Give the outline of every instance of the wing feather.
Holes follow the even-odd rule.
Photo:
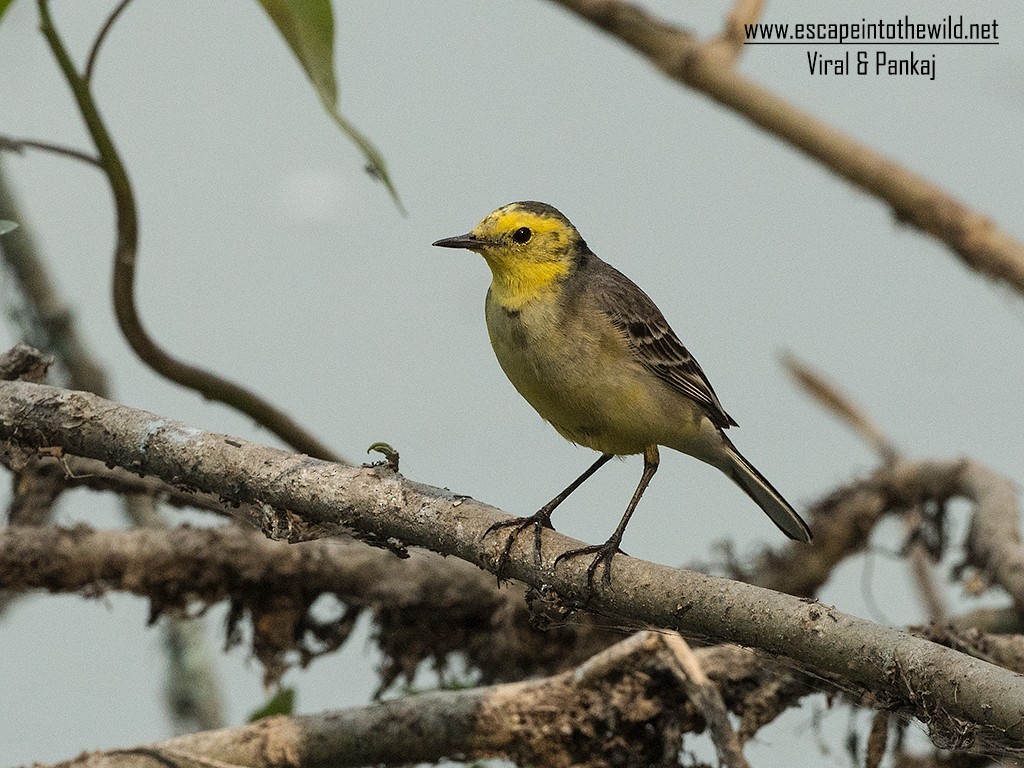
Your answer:
[[[594,256],[595,268],[589,272],[593,276],[592,293],[599,303],[600,308],[625,335],[637,358],[644,366],[673,389],[697,403],[704,411],[713,424],[723,429],[738,425],[726,412],[699,364],[684,346],[650,297],[627,277]]]

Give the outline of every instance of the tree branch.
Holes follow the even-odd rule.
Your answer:
[[[1015,485],[1008,479],[974,461],[963,459],[951,461],[899,461],[835,491],[812,508],[810,516],[816,546],[809,548],[786,546],[780,550],[766,552],[754,566],[743,574],[744,580],[795,595],[813,596],[817,592],[839,562],[866,547],[871,530],[883,514],[910,509],[921,502],[941,505],[958,496],[974,502],[968,537],[968,562],[1007,591],[1020,609],[1024,604],[1024,556],[1020,536],[1020,506]]]
[[[84,754],[61,768],[137,768],[144,765],[217,764],[271,768],[383,765],[392,766],[437,762],[449,758],[465,761],[503,756],[519,765],[585,765],[597,767],[675,764],[683,733],[703,731],[704,720],[679,686],[661,635],[645,631],[622,641],[568,672],[537,680],[453,691],[434,691],[354,709],[309,716],[269,718],[244,727],[190,735],[143,747]],[[695,660],[713,682],[716,694],[736,712],[752,705],[765,686],[778,678],[764,672],[764,659],[736,647],[722,646],[694,651]]]
[[[634,48],[670,78],[698,90],[798,149],[857,186],[889,204],[897,220],[907,223],[945,243],[967,266],[1024,294],[1024,245],[987,218],[973,210],[939,187],[742,76],[731,65],[731,60],[717,55],[713,44],[704,44],[688,31],[659,20],[636,5],[618,0],[552,0]]]
[[[746,38],[745,25],[755,23],[763,12],[764,0],[735,0],[734,4],[727,14],[724,28],[718,37],[708,42],[709,48],[713,48],[724,56],[724,60],[733,64],[742,52]]]
[[[809,395],[827,410],[833,413],[873,448],[884,465],[891,465],[902,458],[895,444],[874,422],[863,410],[836,385],[791,354],[785,354],[782,361],[788,372]],[[935,557],[925,544],[923,535],[927,528],[922,504],[916,504],[904,510],[903,520],[909,543],[906,553],[918,593],[932,622],[942,621],[947,613],[942,595],[934,576]]]
[[[581,543],[552,531],[544,531],[548,546],[539,566],[534,563],[531,541],[513,546],[505,573],[536,588],[556,591],[568,603],[612,617],[622,625],[660,627],[715,641],[734,642],[785,657],[852,690],[872,693],[875,705],[914,715],[926,723],[933,738],[943,746],[1024,755],[1024,723],[1018,703],[1024,699],[1024,678],[922,639],[786,595],[716,577],[665,567],[624,556],[616,559],[613,582],[587,591],[586,563],[572,561],[553,569],[554,555]],[[442,489],[408,481],[385,467],[342,466],[201,430],[91,395],[23,382],[0,382],[0,437],[27,447],[51,446],[240,501],[258,502],[270,510],[261,522],[266,534],[295,541],[347,531],[402,553],[407,542],[463,559],[494,571],[502,542],[480,543],[485,529],[505,517],[495,508]]]
[[[297,658],[306,660],[326,649],[323,637],[344,639],[338,631],[357,617],[353,611],[369,611],[375,623],[374,638],[384,656],[381,691],[401,677],[411,683],[423,660],[442,668],[450,655],[458,653],[488,683],[562,671],[621,638],[621,632],[599,626],[587,618],[543,632],[534,629],[520,589],[498,591],[492,577],[467,563],[416,550],[408,560],[399,561],[392,553],[337,539],[324,539],[293,547],[270,540],[258,532],[233,526],[197,529],[95,531],[79,525],[73,529],[21,528],[0,532],[0,589],[15,591],[30,589],[99,595],[109,590],[126,591],[151,600],[151,617],[202,609],[220,600],[229,600],[234,620],[251,619],[254,650],[272,680]],[[336,596],[348,609],[333,622],[313,618],[309,608],[324,594]]]

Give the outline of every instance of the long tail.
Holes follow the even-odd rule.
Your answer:
[[[808,526],[795,510],[771,484],[732,444],[723,434],[730,462],[721,467],[747,495],[751,497],[769,517],[788,537],[808,544],[812,537]]]

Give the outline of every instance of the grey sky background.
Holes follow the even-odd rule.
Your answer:
[[[728,411],[740,422],[734,442],[800,508],[875,463],[868,449],[798,391],[777,362],[788,349],[843,385],[912,457],[973,457],[1018,480],[1021,476],[1024,307],[1019,297],[969,272],[942,244],[896,224],[887,208],[725,109],[667,80],[625,47],[547,2],[374,2],[335,4],[341,108],[382,150],[410,215],[403,218],[323,111],[296,61],[256,3],[134,2],[111,33],[97,69],[95,93],[135,184],[141,219],[139,300],[147,327],[169,350],[255,387],[354,461],[377,439],[399,448],[404,475],[474,496],[519,514],[535,511],[594,459],[565,442],[515,394],[490,352],[481,309],[490,274],[477,255],[430,248],[436,238],[463,233],[491,209],[515,199],[538,199],[559,206],[598,253],[647,289],[708,374]],[[914,48],[937,56],[937,78],[810,76],[802,46],[748,47],[738,66],[755,80],[956,194],[1023,238],[1024,5],[1008,0],[959,6],[922,0],[848,2],[769,2],[764,21],[939,20],[949,13],[999,23],[1000,46]],[[104,599],[36,597],[21,601],[0,623],[0,764],[58,760],[88,749],[124,746],[169,735],[159,692],[164,669],[157,630],[145,628],[146,604],[114,594]],[[93,350],[109,368],[118,400],[208,429],[274,442],[246,419],[168,384],[136,361],[117,332],[108,294],[113,221],[106,182],[92,168],[37,153],[5,158],[31,227]],[[632,555],[672,565],[709,559],[717,542],[730,540],[742,554],[783,541],[769,521],[729,480],[686,456],[669,454],[630,526],[623,546]],[[35,3],[17,0],[0,25],[0,132],[88,147],[87,138],[37,27]],[[899,560],[900,527],[882,526],[872,555],[844,565],[820,597],[845,611],[900,625],[922,619]],[[298,709],[309,712],[364,703],[376,684],[365,632],[343,651],[285,679],[298,687]],[[609,465],[557,512],[558,529],[592,543],[608,537],[635,485],[642,465],[636,457]],[[788,715],[749,751],[755,765],[846,765],[838,736],[824,759],[807,730],[821,702]],[[233,724],[261,702],[260,668],[239,649],[217,659]],[[56,19],[79,61],[113,2],[54,3]],[[730,3],[650,2],[645,8],[706,35],[718,32]],[[60,503],[59,522],[120,525],[114,501],[76,492]],[[849,716],[840,710],[825,717],[840,734]],[[216,650],[223,611],[207,619]],[[951,601],[966,606],[956,585],[947,586]],[[8,304],[14,292],[5,276],[0,290]]]

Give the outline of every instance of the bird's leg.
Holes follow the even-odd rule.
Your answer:
[[[604,562],[603,582],[608,585],[611,580],[611,565],[614,555],[623,552],[619,547],[626,527],[643,494],[658,468],[659,462],[659,453],[656,445],[646,449],[644,453],[644,467],[641,479],[615,531],[605,544],[590,546],[565,552],[557,556],[554,563],[555,568],[561,560],[589,554],[596,554],[587,571],[587,584],[588,592],[593,590],[593,576],[599,564]]]
[[[491,525],[484,533],[482,539],[491,533],[502,528],[513,527],[514,529],[508,537],[497,565],[496,572],[499,579],[509,559],[512,547],[519,534],[530,526],[534,526],[534,548],[535,560],[539,564],[541,557],[541,528],[553,528],[551,521],[551,514],[559,505],[613,456],[612,454],[602,454],[593,464],[566,488],[531,516],[501,521]]]

